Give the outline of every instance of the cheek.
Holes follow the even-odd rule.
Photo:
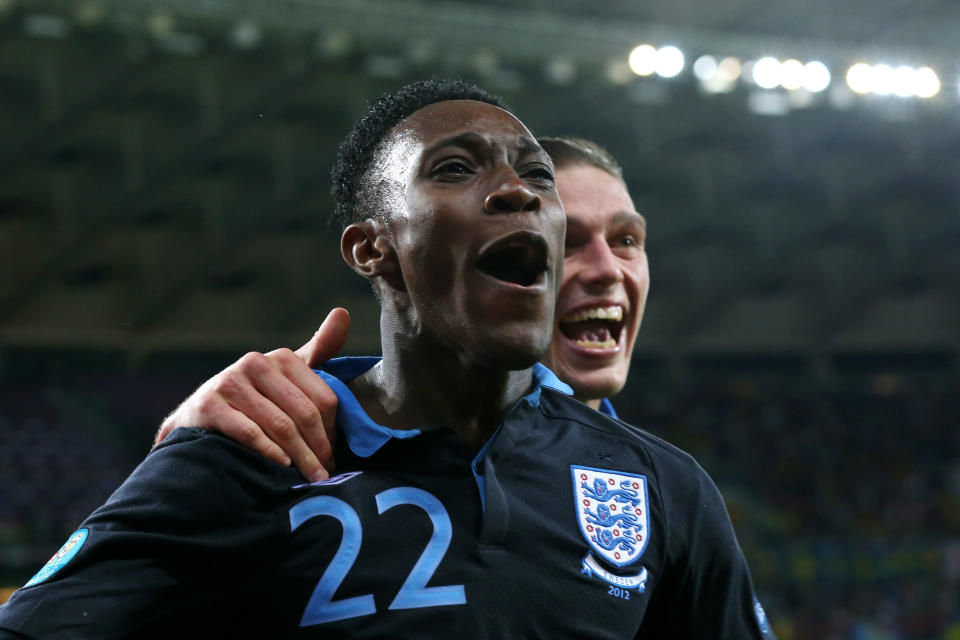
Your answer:
[[[409,277],[420,284],[417,288],[429,292],[429,298],[442,298],[453,288],[457,271],[454,267],[454,256],[447,246],[430,241],[429,236],[425,235],[420,238],[415,247],[411,247],[404,268]]]
[[[561,283],[561,289],[560,296],[564,296],[564,291],[569,282],[574,279],[574,278],[581,269],[581,258],[579,253],[575,255],[565,257],[563,264],[563,269]]]
[[[643,258],[630,265],[625,271],[627,275],[626,281],[634,307],[639,312],[635,314],[634,327],[638,327],[641,322],[650,286],[650,275],[645,255]]]
[[[432,306],[441,301],[448,302],[461,277],[462,249],[452,236],[453,230],[446,228],[434,218],[419,217],[410,220],[399,243],[398,254],[407,287],[412,298],[423,305]]]
[[[638,284],[641,295],[641,300],[645,300],[651,284],[651,274],[650,274],[646,258],[644,257],[641,270],[640,271],[640,276],[638,280]]]

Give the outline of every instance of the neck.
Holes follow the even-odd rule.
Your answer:
[[[599,410],[601,403],[602,399],[598,398],[586,398],[579,396],[575,394],[574,397],[588,406],[595,410]]]
[[[409,333],[392,330],[391,323],[381,320],[383,358],[378,365],[349,384],[363,409],[375,422],[394,429],[404,429],[443,426],[454,428],[468,444],[479,447],[489,438],[514,404],[531,390],[532,369],[513,371],[473,362],[464,362],[462,355],[444,345],[432,344],[421,336],[411,338]]]

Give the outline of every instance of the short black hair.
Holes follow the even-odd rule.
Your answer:
[[[623,182],[623,172],[622,168],[613,156],[604,147],[590,140],[574,137],[541,137],[536,140],[552,160],[556,170],[576,166],[584,165],[597,167]]]
[[[506,109],[502,100],[476,85],[462,80],[431,79],[407,84],[394,92],[385,94],[370,105],[364,115],[356,122],[339,147],[336,160],[331,173],[332,186],[331,191],[336,205],[334,216],[343,228],[377,214],[376,207],[378,199],[370,197],[368,173],[383,140],[396,125],[417,111],[433,103],[451,100],[472,100],[482,102]]]

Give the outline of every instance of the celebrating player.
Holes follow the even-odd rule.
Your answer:
[[[551,346],[543,362],[574,390],[574,396],[594,408],[616,417],[608,398],[621,390],[627,379],[633,348],[645,308],[650,278],[645,248],[646,220],[636,210],[622,177],[622,169],[607,151],[593,142],[574,138],[541,138],[539,142],[552,158],[556,169],[556,184],[567,215],[564,275],[557,303],[556,321]]]
[[[70,630],[89,637],[330,637],[447,637],[452,631],[469,637],[762,638],[766,625],[756,617],[749,575],[719,495],[706,474],[681,450],[581,405],[549,370],[536,362],[547,352],[561,277],[564,216],[554,184],[552,161],[520,122],[480,90],[460,84],[425,82],[409,86],[378,101],[343,143],[334,176],[339,215],[345,224],[340,248],[347,264],[371,281],[380,301],[383,358],[332,359],[322,376],[338,397],[337,477],[304,485],[298,474],[206,429],[177,429],[70,539],[70,545],[0,609],[0,626],[32,638]],[[611,349],[600,327],[573,328],[573,341],[585,349]]]
[[[624,386],[649,287],[649,273],[645,249],[646,221],[635,209],[616,159],[594,142],[576,138],[540,138],[539,142],[552,158],[556,171],[556,186],[567,214],[567,232],[563,281],[558,298],[552,342],[543,362],[573,389],[575,398],[616,418],[616,414],[607,397],[617,394]],[[293,461],[308,479],[323,480],[328,474],[321,461],[332,468],[330,439],[335,435],[336,396],[302,362],[318,367],[338,352],[345,340],[350,318],[343,309],[335,309],[308,343],[295,352],[283,348],[265,355],[251,353],[206,383],[164,420],[156,439],[159,443],[177,426],[205,426],[219,431],[286,465]]]

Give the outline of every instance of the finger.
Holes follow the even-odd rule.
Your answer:
[[[319,410],[299,388],[282,374],[280,369],[271,367],[271,371],[252,377],[251,381],[256,392],[252,398],[244,397],[230,400],[232,406],[252,419],[292,460],[297,469],[309,480],[326,479],[328,475],[302,434],[306,432],[323,430]]]
[[[312,338],[304,345],[296,350],[296,354],[312,368],[316,368],[337,354],[342,349],[348,335],[350,323],[349,313],[344,308],[334,308],[328,315]]]
[[[158,445],[177,428],[184,427],[201,426],[200,414],[206,413],[211,404],[210,399],[217,396],[211,387],[216,380],[214,378],[205,382],[164,419],[154,439],[153,448]]]
[[[172,413],[161,425],[157,432],[153,443],[153,447],[158,446],[170,433],[175,428],[170,418],[172,417]]]
[[[198,417],[194,408],[199,402],[201,407],[207,406],[203,399],[215,395],[210,386],[216,381],[216,377],[205,382],[164,419],[154,439],[153,448],[158,445],[178,427],[202,426],[197,423]]]
[[[319,461],[328,471],[332,470],[332,453],[335,440],[335,420],[338,404],[338,397],[322,378],[317,375],[295,355],[287,350],[278,350],[267,355],[275,360],[285,377],[299,389],[319,413],[319,421],[311,414],[296,420],[302,436]]]
[[[278,445],[268,438],[261,428],[241,412],[232,407],[224,396],[207,386],[202,387],[164,420],[156,437],[155,447],[175,429],[182,426],[193,426],[217,430],[226,436],[271,459],[285,466],[291,465],[291,460]],[[221,388],[236,397],[242,395],[251,396],[255,390],[249,385],[239,385],[232,376]]]
[[[225,411],[224,416],[219,419],[218,425],[219,431],[233,440],[275,461],[284,466],[288,466],[292,463],[290,458],[278,444],[271,440],[260,426],[243,413],[229,406],[229,414]]]

